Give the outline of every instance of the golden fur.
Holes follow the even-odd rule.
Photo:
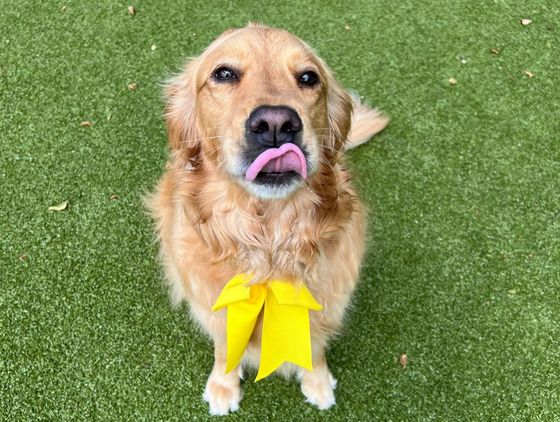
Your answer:
[[[215,361],[204,394],[212,414],[226,414],[237,409],[241,397],[240,380],[241,369],[224,375],[226,344],[226,311],[212,312],[211,307],[227,281],[238,273],[247,272],[255,275],[255,283],[274,278],[303,281],[324,309],[310,313],[314,372],[299,370],[302,390],[308,401],[323,409],[334,404],[334,380],[325,361],[325,346],[339,328],[356,283],[364,249],[365,211],[350,183],[350,175],[343,167],[343,149],[366,141],[387,124],[388,119],[375,110],[367,108],[341,88],[326,65],[306,44],[288,32],[257,25],[250,25],[245,28],[227,31],[216,40],[198,57],[191,60],[183,72],[169,82],[166,89],[167,108],[166,117],[171,154],[166,172],[148,203],[157,223],[157,230],[161,243],[162,258],[174,302],[188,301],[193,317],[214,341]],[[294,190],[274,199],[263,198],[236,174],[236,160],[244,143],[244,123],[252,109],[262,104],[291,106],[300,115],[304,129],[303,142],[309,153],[309,177]],[[244,69],[242,82],[235,86],[213,83],[209,78],[216,66],[224,63]],[[302,89],[294,80],[294,72],[310,68],[317,72],[322,83],[315,89]],[[258,365],[260,337],[258,326],[252,338],[244,360],[246,364]],[[349,134],[353,105],[358,112],[354,116],[353,135]],[[290,372],[291,366],[285,364],[280,372]]]

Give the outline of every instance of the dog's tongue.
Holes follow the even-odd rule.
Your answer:
[[[300,148],[291,143],[287,143],[278,148],[272,148],[268,149],[259,155],[248,168],[246,172],[246,181],[254,181],[260,172],[276,172],[280,173],[283,172],[294,171],[304,178],[307,178],[307,167],[304,155]]]

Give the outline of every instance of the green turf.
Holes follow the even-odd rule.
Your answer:
[[[211,345],[186,318],[184,309],[172,310],[163,285],[150,223],[140,200],[162,174],[167,154],[160,83],[181,65],[185,57],[199,53],[222,30],[254,20],[289,29],[313,45],[337,73],[339,80],[391,114],[391,126],[371,144],[349,153],[358,186],[371,211],[370,248],[344,336],[333,344],[328,356],[339,383],[336,407],[324,414],[304,403],[296,383],[277,378],[244,383],[245,396],[235,420],[321,420],[325,414],[334,420],[558,420],[560,416],[560,122],[560,9],[557,0],[530,1],[358,0],[343,2],[276,2],[138,1],[136,17],[128,16],[125,2],[45,2],[0,0],[0,420],[190,420],[207,418],[207,408],[200,398],[212,359]],[[409,355],[409,366],[403,371],[396,360],[403,351]],[[49,212],[47,207],[69,200],[67,211]],[[132,81],[139,83],[136,92],[126,88]],[[520,24],[522,18],[533,19],[527,27]],[[88,119],[94,127],[79,126]]]

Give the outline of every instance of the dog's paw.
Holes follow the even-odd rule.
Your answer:
[[[330,408],[336,404],[334,393],[334,389],[336,388],[336,380],[328,370],[317,373],[306,373],[301,379],[301,390],[305,397],[307,402],[316,406],[321,410],[325,410]]]
[[[238,410],[242,396],[242,392],[239,383],[225,382],[211,375],[207,382],[203,397],[203,398],[209,405],[209,411],[211,415],[226,415],[230,412],[234,412]]]

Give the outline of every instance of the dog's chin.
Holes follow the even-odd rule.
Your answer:
[[[267,200],[282,199],[286,199],[297,191],[304,183],[304,179],[298,174],[294,172],[288,172],[286,173],[261,173],[255,180],[250,182],[245,180],[242,181],[242,186],[252,195],[258,198]]]
[[[236,159],[230,160],[226,159],[225,164],[225,169],[229,176],[233,179],[247,192],[254,197],[265,200],[278,200],[287,199],[295,193],[305,185],[306,179],[297,171],[272,172],[260,171],[253,180],[247,180],[247,171],[250,164],[239,155]],[[306,168],[308,177],[315,172],[314,162],[308,163]]]

